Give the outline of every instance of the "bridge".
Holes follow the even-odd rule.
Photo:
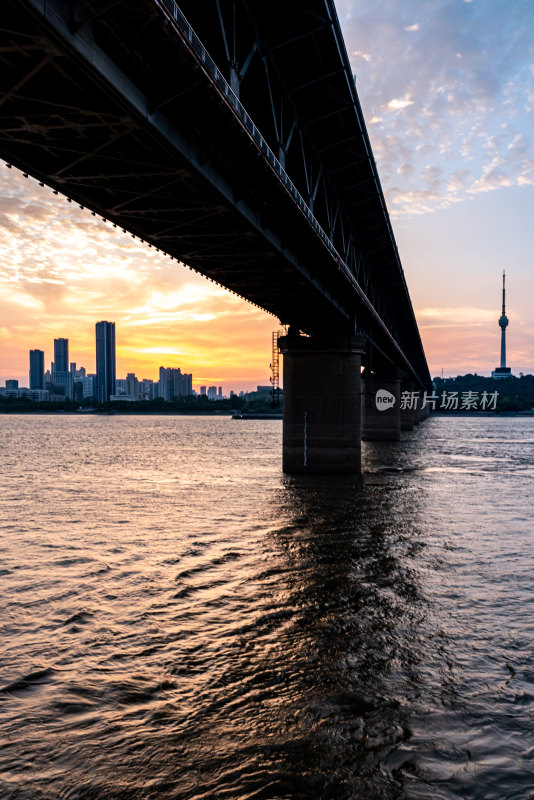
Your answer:
[[[362,437],[370,439],[396,439],[423,416],[421,411],[400,412],[400,388],[419,391],[431,387],[429,372],[333,0],[273,0],[268,3],[233,0],[3,0],[0,24],[0,157],[75,202],[274,315],[289,331],[279,342],[284,358],[284,469],[289,472],[358,472]],[[385,411],[375,408],[378,387],[394,400]]]

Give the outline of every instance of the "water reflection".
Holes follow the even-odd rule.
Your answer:
[[[101,437],[102,420],[19,419],[8,428],[21,468],[8,474],[3,489],[7,503],[0,533],[3,548],[5,676],[0,683],[0,770],[6,778],[0,793],[15,800],[220,800],[283,800],[424,799],[528,797],[532,758],[525,741],[530,733],[533,691],[529,506],[524,503],[532,454],[532,435],[519,450],[511,445],[506,473],[474,422],[465,434],[450,421],[428,421],[442,436],[416,431],[400,445],[367,445],[363,478],[286,478],[279,473],[279,426],[250,421],[236,427],[232,420],[138,419],[134,438],[131,419],[106,419],[106,437]],[[488,506],[503,480],[512,501],[501,505],[498,525],[488,526]],[[458,473],[453,462],[458,452],[477,457],[484,469]],[[39,432],[49,437],[37,470],[30,446]],[[92,452],[91,463],[80,462],[70,443]],[[61,462],[61,482],[52,468]],[[49,499],[44,511],[37,499]]]
[[[409,706],[418,691],[421,644],[427,611],[416,562],[422,543],[417,530],[417,504],[411,495],[409,481],[400,492],[386,478],[374,477],[357,480],[344,478],[286,479],[273,504],[287,519],[287,525],[272,533],[273,550],[280,552],[282,568],[277,575],[279,606],[292,610],[291,624],[277,638],[275,669],[289,669],[291,676],[290,707],[280,706],[286,718],[289,711],[294,721],[286,735],[281,737],[277,750],[280,774],[285,775],[285,789],[303,797],[348,798],[361,791],[363,796],[394,797],[402,790],[402,774],[394,777],[380,766],[394,747],[410,739]]]
[[[284,479],[270,501],[270,534],[263,539],[264,568],[247,576],[249,584],[262,599],[263,613],[250,624],[233,631],[224,654],[224,667],[211,689],[216,699],[204,706],[192,722],[191,735],[202,744],[196,751],[197,769],[195,797],[214,797],[226,790],[232,797],[291,798],[386,798],[403,796],[404,771],[410,768],[410,714],[419,694],[421,653],[426,644],[428,607],[422,592],[418,556],[424,544],[417,530],[418,504],[413,500],[409,480],[402,490],[380,477],[363,479],[315,478]],[[389,769],[386,759],[401,746],[407,755]]]

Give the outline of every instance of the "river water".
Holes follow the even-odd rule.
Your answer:
[[[281,422],[202,417],[126,416],[5,416],[0,416],[1,482],[0,796],[9,800],[254,800],[433,799],[527,800],[534,797],[534,579],[533,538],[534,418],[434,417],[406,435],[400,444],[364,444],[362,477],[287,477],[281,473]]]

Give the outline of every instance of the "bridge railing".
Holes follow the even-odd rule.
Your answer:
[[[338,268],[346,274],[356,291],[375,319],[393,341],[393,336],[361,288],[354,275],[336,250],[330,238],[321,226],[308,205],[288,175],[247,112],[181,11],[176,0],[154,0],[155,3],[167,11],[202,62],[207,73],[241,121],[251,137],[263,154],[307,219],[317,233],[337,264]]]
[[[410,363],[393,334],[360,286],[355,276],[338,252],[327,234],[271,149],[259,130],[211,57],[188,21],[181,11],[176,0],[154,0],[154,2],[169,14],[200,59],[208,76],[233,110],[249,134],[303,213],[331,255],[338,267],[346,276],[364,305],[370,313],[376,324],[383,332],[406,363]]]

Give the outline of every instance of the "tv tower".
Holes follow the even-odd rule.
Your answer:
[[[492,378],[497,379],[511,377],[511,368],[506,366],[506,327],[508,326],[509,322],[505,312],[505,270],[503,270],[502,304],[502,312],[498,322],[501,329],[501,348],[500,367],[497,367],[492,373]]]

